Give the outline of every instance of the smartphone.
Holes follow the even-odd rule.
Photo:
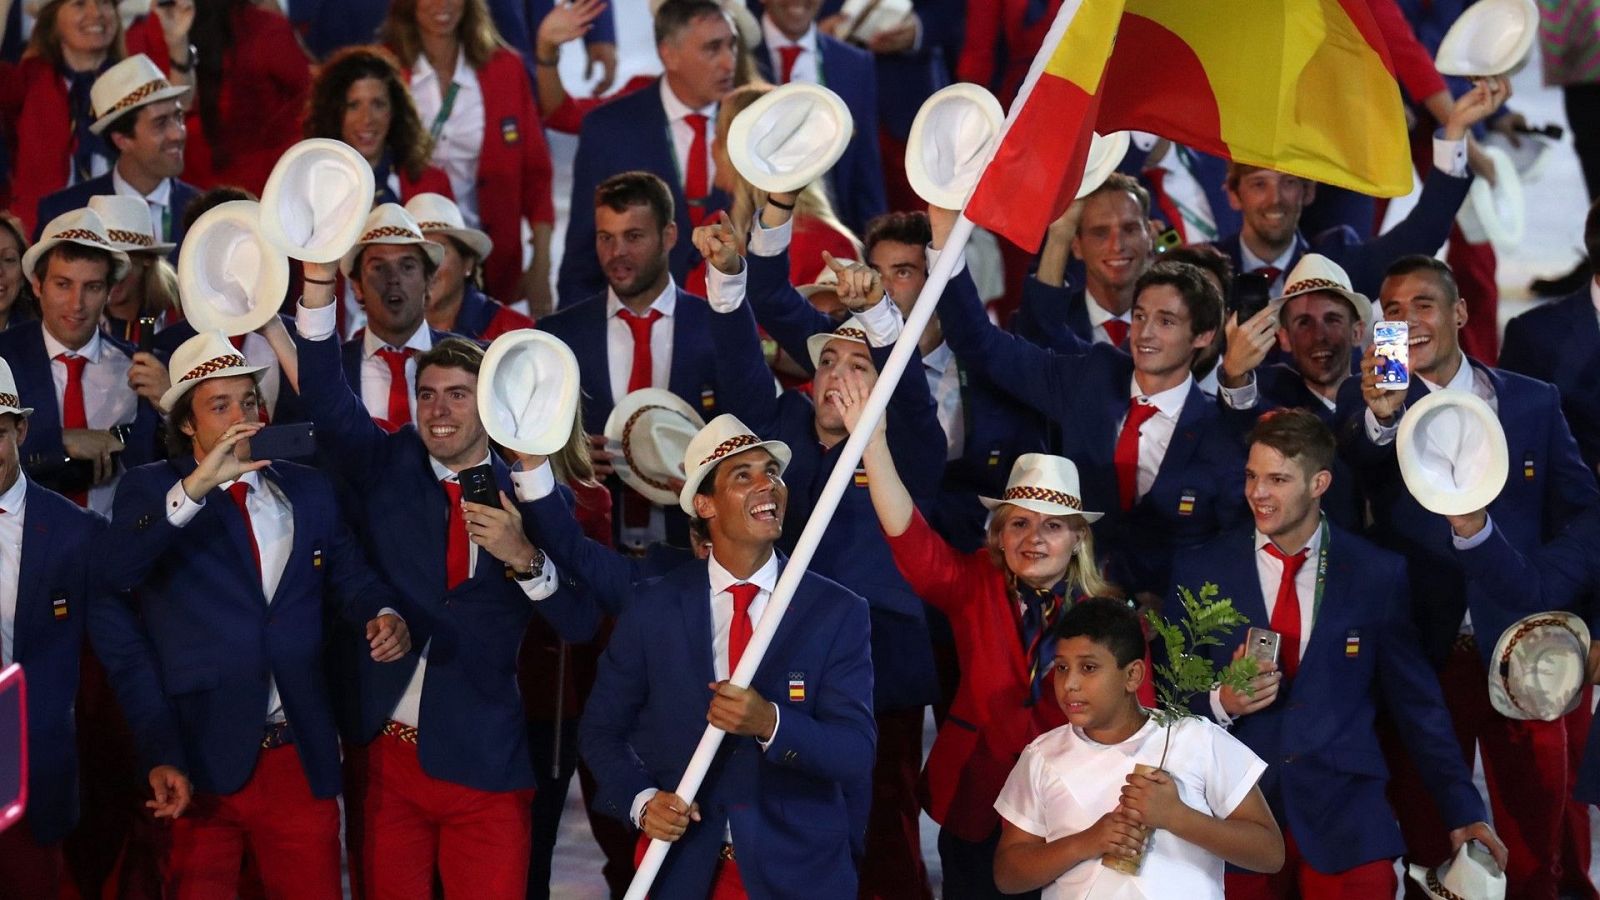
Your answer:
[[[1154,242],[1154,249],[1155,253],[1161,253],[1174,249],[1183,245],[1183,236],[1175,229],[1169,229],[1157,235]]]
[[[462,470],[457,476],[462,488],[462,496],[464,501],[497,508],[500,506],[499,491],[495,482],[492,466],[486,464]]]
[[[1229,308],[1237,314],[1237,322],[1243,324],[1268,306],[1270,302],[1271,280],[1261,273],[1245,273],[1234,277],[1230,298]]]
[[[0,833],[20,821],[26,811],[28,772],[26,701],[24,677],[21,665],[13,664],[0,671]]]
[[[251,457],[256,460],[289,460],[309,458],[315,454],[316,446],[314,426],[310,423],[293,423],[266,426],[250,438]]]
[[[1378,388],[1388,390],[1407,390],[1409,385],[1408,323],[1404,321],[1378,321],[1374,327],[1374,350],[1377,360]]]
[[[1277,632],[1257,627],[1251,627],[1247,630],[1246,639],[1246,656],[1256,660],[1258,664],[1265,665],[1269,663],[1275,664],[1279,661],[1280,636]]]
[[[138,320],[139,326],[139,338],[137,344],[137,351],[147,353],[152,352],[157,329],[158,317],[154,316],[140,316]]]

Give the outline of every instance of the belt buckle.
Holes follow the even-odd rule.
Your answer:
[[[418,729],[390,719],[385,725],[382,733],[396,738],[401,741],[414,745],[418,744]]]
[[[736,857],[734,847],[731,843],[725,843],[720,846],[719,859],[722,861],[735,861]]]
[[[264,728],[260,748],[269,750],[292,744],[293,740],[293,734],[287,722],[268,723]]]

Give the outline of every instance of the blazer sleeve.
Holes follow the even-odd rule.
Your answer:
[[[630,736],[648,699],[650,684],[648,664],[652,643],[649,618],[652,604],[643,604],[622,613],[598,664],[596,678],[579,725],[579,754],[594,775],[598,786],[592,807],[631,825],[629,814],[634,797],[647,788],[671,789],[658,784],[630,744]]]
[[[964,269],[951,279],[939,303],[938,312],[946,341],[964,366],[1029,407],[1042,412],[1055,408],[1062,398],[1072,396],[1089,354],[1060,354],[1051,352],[1015,335],[1004,332],[989,320],[969,274]]]
[[[717,400],[719,411],[733,414],[759,435],[773,438],[780,433],[780,407],[771,372],[765,361],[750,304],[746,302],[730,312],[711,311],[711,343],[716,347],[715,362],[718,389]]]
[[[818,686],[818,701],[811,715],[792,706],[783,710],[777,732],[764,750],[764,760],[769,764],[796,769],[818,778],[849,785],[859,783],[873,772],[876,741],[876,726],[872,710],[873,672],[869,647],[870,623],[867,602],[851,594],[843,616],[838,620],[824,675]]]
[[[1544,535],[1552,535],[1579,513],[1600,503],[1600,487],[1597,487],[1595,473],[1584,463],[1574,436],[1561,407],[1559,392],[1554,386],[1539,382],[1535,388],[1545,395],[1543,404],[1547,410],[1548,433],[1546,451],[1551,473],[1546,482]]]
[[[791,285],[788,249],[774,256],[766,257],[750,254],[745,258],[748,269],[746,303],[751,307],[756,321],[798,365],[809,374],[815,373],[806,342],[812,335],[834,331],[834,322],[814,307]]]
[[[1498,368],[1546,381],[1553,381],[1549,363],[1552,355],[1542,351],[1535,326],[1524,316],[1519,315],[1509,320],[1505,328],[1500,354],[1496,364]]]
[[[1068,323],[1069,310],[1074,291],[1067,283],[1060,286],[1045,285],[1031,274],[1024,279],[1022,300],[1013,323],[1013,332],[1043,348],[1063,353],[1085,353],[1090,345],[1072,331]]]
[[[1470,186],[1471,176],[1456,177],[1435,169],[1426,176],[1417,204],[1405,218],[1388,231],[1352,248],[1347,266],[1356,289],[1376,296],[1383,272],[1389,263],[1402,256],[1413,254],[1433,255],[1444,244]]]
[[[343,515],[338,510],[335,488],[327,476],[318,471],[319,491],[324,492],[333,511],[328,520],[329,538],[327,584],[337,612],[362,635],[365,624],[386,608],[394,609],[403,618],[411,618],[407,599],[381,578],[369,563]]]
[[[581,579],[608,615],[620,616],[631,594],[634,582],[640,577],[638,562],[585,536],[560,492],[556,491],[529,504],[519,504],[531,529],[530,538],[554,560],[560,573]]]
[[[914,509],[907,530],[898,536],[884,536],[900,573],[916,595],[948,615],[953,615],[969,604],[980,602],[989,592],[990,576],[997,573],[979,555],[960,555],[927,522],[919,510]]]
[[[1493,598],[1497,607],[1522,598],[1515,611],[1524,615],[1551,609],[1566,609],[1584,613],[1593,634],[1599,622],[1585,601],[1600,579],[1594,561],[1596,548],[1600,546],[1600,510],[1592,509],[1575,518],[1560,535],[1547,543],[1530,557],[1513,548],[1500,528],[1493,528],[1487,539],[1471,549],[1453,551],[1462,568],[1468,590],[1469,609],[1477,598]]]
[[[300,370],[300,395],[305,411],[317,430],[320,445],[343,477],[354,484],[365,485],[385,476],[379,461],[388,435],[374,422],[345,378],[338,341],[331,337],[313,342],[295,334]]]
[[[166,494],[178,480],[165,465],[158,468],[134,470],[124,475],[115,492],[112,519],[97,564],[103,589],[110,592],[131,591],[142,585],[181,530],[167,520],[165,505]],[[163,474],[173,477],[157,477]]]

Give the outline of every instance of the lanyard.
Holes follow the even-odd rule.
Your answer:
[[[1330,532],[1327,518],[1324,513],[1319,527],[1320,537],[1313,606],[1312,625],[1314,626],[1319,614],[1325,592],[1330,536]]]
[[[437,144],[443,128],[453,109],[453,105],[460,89],[460,84],[452,81],[443,96],[440,109],[435,116],[430,128],[430,136],[433,142]]]

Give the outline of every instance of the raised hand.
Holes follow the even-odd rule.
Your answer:
[[[715,268],[724,275],[735,275],[741,270],[745,247],[744,237],[734,226],[726,211],[720,211],[714,222],[696,227],[691,236],[692,242],[698,252]]]
[[[1219,690],[1219,701],[1225,712],[1234,719],[1265,709],[1275,701],[1281,682],[1281,676],[1276,663],[1264,663],[1259,666],[1259,674],[1251,680],[1252,694],[1237,692],[1225,684]],[[1243,657],[1246,648],[1241,644],[1234,652],[1233,659],[1237,660]]]
[[[1449,140],[1460,140],[1467,136],[1472,127],[1490,116],[1508,101],[1513,91],[1509,79],[1504,76],[1493,76],[1475,79],[1473,88],[1456,100],[1444,127],[1444,139]]]
[[[211,490],[225,483],[234,481],[247,472],[260,470],[270,464],[270,460],[250,461],[247,452],[242,455],[237,450],[264,426],[258,421],[248,421],[235,424],[228,429],[206,454],[194,471],[183,479],[184,490],[189,498],[197,502]]]
[[[536,40],[542,58],[550,58],[541,51],[546,47],[557,48],[561,45],[584,36],[593,26],[593,22],[608,8],[604,0],[571,0],[556,3],[540,22],[537,29]],[[610,45],[613,53],[613,73],[614,69],[614,45]],[[605,88],[597,88],[596,93],[602,93]]]
[[[856,314],[873,307],[883,298],[884,293],[879,272],[864,263],[839,260],[824,250],[823,261],[838,278],[838,296],[842,304]]]
[[[1404,406],[1406,391],[1387,389],[1380,387],[1379,375],[1381,367],[1374,345],[1367,348],[1360,363],[1362,393],[1364,401],[1380,425],[1390,426]]]
[[[158,405],[161,398],[171,385],[170,376],[165,366],[151,353],[141,351],[134,354],[127,379],[128,386],[138,395],[154,405]]]
[[[499,494],[501,505],[497,507],[462,501],[465,526],[469,539],[502,562],[520,569],[536,556],[536,551],[524,532],[521,512],[502,490]]]
[[[1271,303],[1240,325],[1235,314],[1230,314],[1225,327],[1226,350],[1218,380],[1226,387],[1235,388],[1244,386],[1247,375],[1259,366],[1275,343],[1278,326],[1278,307]]]
[[[838,409],[847,431],[853,434],[859,424],[861,416],[871,391],[861,373],[846,366],[840,371],[834,383],[835,387],[826,393],[824,400]],[[885,433],[887,415],[879,417],[872,436],[873,443],[882,440]]]

